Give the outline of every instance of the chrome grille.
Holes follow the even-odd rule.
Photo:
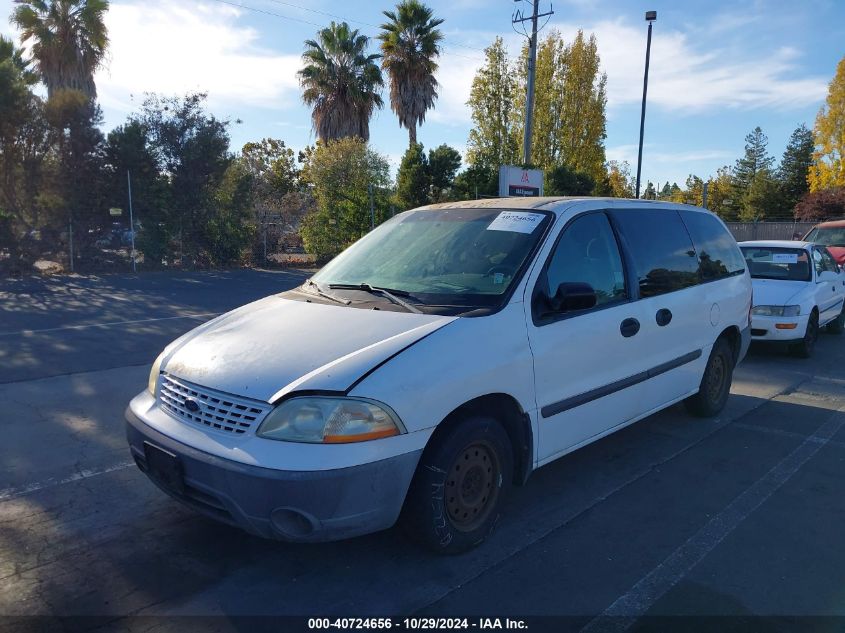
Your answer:
[[[225,433],[243,434],[261,422],[271,407],[266,403],[216,391],[187,382],[162,373],[159,398],[162,408],[178,420],[214,429]],[[185,404],[189,400],[196,402],[198,406],[198,411],[190,411]]]

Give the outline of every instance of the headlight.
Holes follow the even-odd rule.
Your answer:
[[[165,354],[163,351],[156,359],[152,365],[148,381],[148,391],[155,396],[156,387],[162,363]]]
[[[386,405],[363,399],[302,396],[285,401],[270,413],[258,429],[257,435],[269,439],[313,443],[342,443],[357,442],[393,436],[405,432],[404,428],[396,415]]]
[[[800,313],[800,305],[780,306],[772,306],[762,305],[760,306],[755,306],[752,310],[753,315],[763,316],[786,317],[797,317]]]

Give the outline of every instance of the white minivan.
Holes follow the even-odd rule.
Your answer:
[[[750,339],[751,282],[738,246],[721,221],[707,210],[669,203],[597,198],[513,198],[440,204],[401,213],[360,239],[298,288],[264,298],[207,322],[168,345],[151,368],[148,388],[132,400],[126,412],[128,441],[138,466],[167,493],[207,515],[261,536],[293,541],[335,540],[388,528],[399,519],[413,536],[440,552],[454,553],[480,543],[495,525],[509,487],[524,484],[532,470],[680,400],[695,414],[712,417],[726,404],[735,364],[744,358]]]

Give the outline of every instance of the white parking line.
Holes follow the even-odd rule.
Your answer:
[[[221,313],[202,313],[177,316],[114,322],[64,326],[53,328],[48,328],[36,330],[25,330],[10,332],[0,332],[0,336],[15,336],[28,335],[65,330],[74,330],[98,327],[107,327],[121,325],[145,323],[170,320],[185,319],[194,319],[218,316]]]
[[[127,461],[100,469],[88,469],[79,471],[65,478],[60,479],[52,478],[39,482],[17,487],[13,487],[0,490],[0,503],[16,498],[37,492],[41,490],[65,484],[124,469],[135,465],[134,461]]]
[[[743,521],[794,475],[798,470],[835,436],[845,423],[841,408],[800,445],[745,491],[651,571],[583,628],[581,632],[609,631],[620,632],[625,631],[650,609],[654,603],[670,590],[717,546]]]

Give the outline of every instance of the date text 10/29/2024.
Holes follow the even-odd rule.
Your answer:
[[[415,617],[411,618],[309,618],[308,623],[308,630],[429,630],[433,631],[448,630],[528,630],[528,625],[524,620],[507,618],[452,618]]]

